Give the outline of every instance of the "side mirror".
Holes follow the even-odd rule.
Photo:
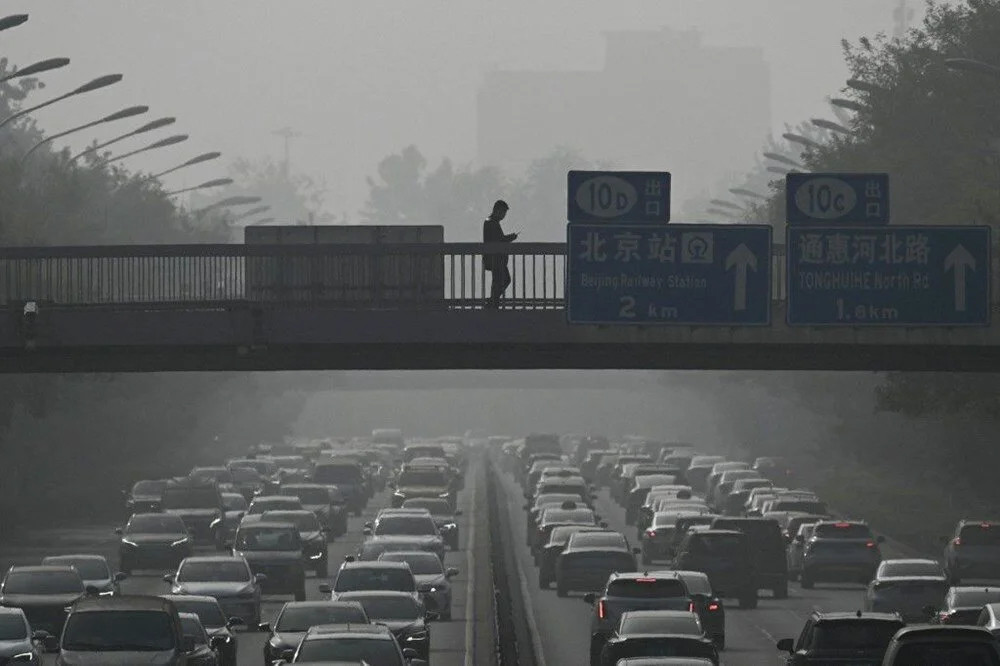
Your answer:
[[[456,509],[454,513],[455,516],[459,516],[463,515],[463,511],[460,509]]]
[[[332,587],[328,584],[320,584],[318,587],[319,591],[324,594],[332,594]]]
[[[632,549],[632,553],[635,555],[640,555],[642,551],[641,548],[635,547],[633,548]]]
[[[258,631],[265,632],[269,632],[271,631],[271,627],[269,622],[263,622],[259,624],[258,625]]]
[[[406,648],[402,650],[403,654],[403,657],[408,660],[412,660],[418,658],[419,654],[415,649],[411,648]]]
[[[373,526],[373,523],[369,521],[364,523],[363,527],[370,530]]]
[[[458,575],[460,571],[459,572],[459,568],[451,567],[446,570],[446,577],[451,578]]]
[[[87,585],[85,589],[86,594],[90,596],[96,596],[100,594],[100,590],[97,586]]]
[[[804,543],[804,536],[800,534],[796,534],[793,540],[797,543]]]
[[[777,649],[783,651],[790,653],[794,653],[794,643],[793,639],[789,638],[785,638],[778,641],[776,645]]]
[[[182,638],[182,650],[188,653],[193,652],[196,648],[195,640],[193,636],[185,635]]]
[[[598,523],[598,526],[604,529],[606,529],[608,528],[608,524],[606,521],[602,521]]]
[[[114,529],[114,533],[119,536],[122,536],[124,532],[123,528],[119,527],[118,527]]]
[[[294,659],[295,649],[287,649],[282,651],[282,655],[283,661],[290,662]]]
[[[591,493],[593,494],[590,494],[590,499],[593,500],[597,500],[599,495]]]
[[[234,547],[234,543],[230,541],[227,541],[223,543],[223,549],[226,550],[232,550]]]
[[[425,614],[425,621],[428,622],[435,621],[439,619],[440,615],[436,612],[431,611],[427,611]]]
[[[127,579],[129,575],[123,572],[117,572],[114,576],[114,581],[119,583]]]
[[[372,535],[372,528],[370,527],[364,527],[363,530],[363,535],[368,536]]]
[[[59,649],[59,641],[58,637],[51,635],[47,635],[42,641],[43,649],[47,652],[57,652]]]
[[[927,605],[922,608],[923,613],[928,619],[938,613],[938,608],[933,605]]]
[[[254,574],[254,581],[259,584],[261,584],[267,581],[268,577],[267,575],[262,573]]]
[[[582,598],[585,603],[592,605],[597,601],[597,595],[592,592],[585,594]]]
[[[600,521],[602,520],[602,516],[598,514],[595,513],[594,516],[595,521]]]
[[[236,617],[230,617],[226,623],[227,628],[231,629],[238,626],[244,626],[246,624],[242,618]]]
[[[163,575],[162,580],[167,583],[173,583],[174,579],[174,578],[173,574],[167,574]]]

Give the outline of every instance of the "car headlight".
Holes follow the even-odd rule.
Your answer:
[[[318,560],[322,558],[323,557],[323,553],[317,553],[313,555],[308,556],[310,560]]]
[[[451,496],[450,492],[446,492],[445,493],[441,493],[438,497],[443,499],[447,499]]]
[[[174,547],[179,546],[185,544],[189,541],[187,537],[183,537],[185,538],[179,539],[171,543],[171,546]]]
[[[9,659],[13,662],[20,661],[30,661],[34,658],[32,652],[25,652],[23,653],[15,654]]]
[[[457,529],[457,524],[455,523],[447,523],[442,526],[441,529],[448,530],[452,530]]]
[[[99,596],[105,597],[114,595],[114,591],[112,590],[104,590],[106,591],[99,592]]]
[[[252,598],[255,593],[255,586],[251,583],[239,591],[236,596],[243,598]]]
[[[426,640],[428,636],[427,630],[421,630],[410,634],[406,636],[406,641],[415,641]]]
[[[138,547],[138,544],[135,542],[124,538],[122,539],[121,540],[121,544],[133,547]]]
[[[397,491],[394,492],[394,497],[405,497],[405,493],[402,492],[397,490]]]
[[[210,528],[215,528],[223,522],[221,518],[215,518],[210,524]]]

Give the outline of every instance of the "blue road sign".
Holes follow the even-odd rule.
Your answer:
[[[889,222],[890,203],[888,174],[804,173],[789,173],[786,177],[786,216],[789,224],[804,224],[827,225],[839,224],[852,225],[883,225]]]
[[[988,325],[990,320],[990,229],[984,226],[894,226],[876,229],[865,227],[787,227],[788,281],[787,321],[789,325],[828,326],[941,326]]]
[[[567,228],[567,317],[570,324],[712,325],[767,325],[770,321],[771,283],[771,228],[767,226],[735,225],[613,225],[569,224]]]
[[[670,189],[671,175],[667,172],[617,171],[568,171],[568,202],[567,221],[574,222],[664,223],[670,220]]]

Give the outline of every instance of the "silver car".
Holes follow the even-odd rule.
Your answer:
[[[453,595],[450,579],[459,573],[457,568],[445,568],[439,558],[433,553],[418,551],[400,551],[396,552],[385,552],[379,557],[379,561],[394,561],[405,562],[409,565],[417,585],[417,589],[423,599],[428,610],[437,613],[440,619],[450,621],[452,617],[452,599]]]
[[[939,563],[933,560],[921,559],[892,559],[881,562],[874,578],[867,587],[863,610],[879,612],[897,612],[909,623],[925,622],[930,619],[927,609],[931,607],[936,609],[942,605],[949,586],[943,569]]]
[[[815,527],[814,522],[800,525],[797,533],[792,539],[787,548],[786,554],[788,575],[791,580],[796,580],[801,574],[804,555],[805,544],[812,538]]]
[[[6,664],[16,661],[38,666],[42,663],[41,658],[41,651],[35,644],[46,639],[53,640],[46,632],[39,632],[33,635],[23,610],[16,608],[0,607],[0,663]]]
[[[267,578],[262,574],[253,574],[246,560],[241,557],[218,555],[214,556],[194,556],[183,559],[175,575],[164,575],[164,580],[172,585],[170,593],[177,595],[200,595],[216,597],[226,617],[237,617],[248,626],[255,627],[260,624],[261,612],[261,584]]]
[[[72,554],[68,555],[50,556],[43,558],[41,565],[49,565],[70,566],[76,569],[80,575],[88,592],[106,596],[114,594],[120,594],[120,583],[127,578],[126,574],[119,572],[113,574],[105,557],[101,555],[91,554]]]

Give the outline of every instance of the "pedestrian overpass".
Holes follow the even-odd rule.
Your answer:
[[[695,369],[1000,371],[1000,325],[978,328],[806,328],[785,326],[785,260],[781,245],[772,254],[772,325],[764,327],[614,326],[567,325],[564,309],[565,243],[521,243],[496,246],[473,243],[402,244],[239,245],[228,244],[19,247],[0,249],[0,372],[87,372],[327,369]],[[513,281],[503,310],[484,309],[490,278],[481,265],[483,253],[509,253]],[[992,285],[993,311],[1000,290]]]

